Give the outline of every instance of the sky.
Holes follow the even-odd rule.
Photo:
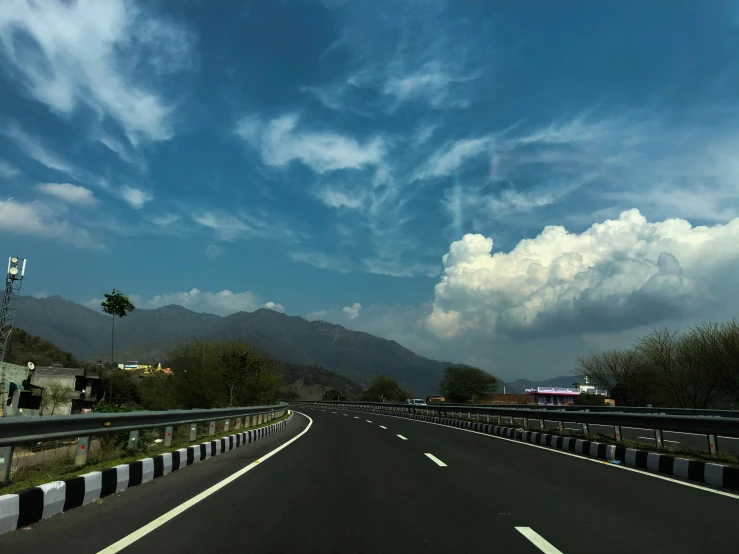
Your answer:
[[[570,373],[577,357],[600,349],[625,346],[657,325],[682,328],[704,321],[730,321],[739,305],[739,2],[723,0],[461,2],[434,0],[135,1],[73,2],[4,0],[0,6],[0,242],[6,253],[29,259],[22,292],[40,297],[56,294],[97,309],[103,293],[120,288],[140,309],[179,304],[196,311],[222,315],[264,307],[313,320],[320,319],[394,340],[424,356],[476,365],[506,378],[541,378]]]

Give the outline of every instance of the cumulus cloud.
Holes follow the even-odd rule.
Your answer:
[[[0,6],[0,50],[13,74],[32,98],[44,103],[59,114],[70,115],[84,104],[102,117],[108,116],[120,124],[131,141],[168,139],[172,134],[170,118],[172,107],[149,83],[145,85],[132,78],[132,67],[139,71],[146,69],[152,74],[160,76],[187,68],[191,55],[192,36],[178,23],[150,16],[130,1],[121,0],[64,2],[51,0],[39,3],[9,0]]]
[[[268,309],[276,311],[280,313],[285,313],[285,310],[284,305],[270,301],[264,304],[264,307]]]
[[[207,259],[212,260],[217,258],[221,256],[225,251],[224,249],[219,246],[214,244],[209,244],[205,249],[204,254]]]
[[[362,143],[351,137],[334,132],[302,130],[298,128],[299,117],[295,114],[286,114],[265,123],[253,116],[244,117],[236,125],[235,133],[259,151],[265,164],[277,167],[284,167],[295,161],[303,163],[319,174],[344,169],[360,169],[366,166],[377,165],[382,161],[384,154],[384,144],[381,138],[375,137]]]
[[[494,240],[478,234],[468,234],[452,244],[443,258],[444,274],[436,286],[432,313],[426,319],[427,327],[439,337],[452,338],[467,335],[555,336],[586,332],[616,331],[695,314],[721,302],[712,280],[739,261],[739,218],[723,225],[693,227],[687,220],[673,219],[652,223],[633,209],[622,213],[618,219],[595,224],[581,234],[571,233],[561,226],[548,226],[536,238],[522,240],[512,251],[492,253]]]
[[[347,316],[351,320],[356,318],[359,316],[361,309],[361,303],[355,303],[351,306],[345,306],[342,310]]]
[[[179,292],[157,295],[149,299],[141,299],[137,305],[143,308],[156,308],[173,304],[182,306],[193,311],[221,315],[227,315],[241,311],[253,311],[263,307],[263,303],[255,293],[249,291],[237,293],[225,289],[219,292],[204,292],[194,288],[187,292]]]
[[[120,192],[121,198],[133,208],[138,210],[142,208],[145,204],[153,199],[153,196],[148,192],[142,189],[128,186],[124,186]]]
[[[6,200],[0,200],[0,230],[14,234],[37,236],[71,244],[78,247],[100,249],[102,245],[95,241],[88,231],[65,219],[63,211],[39,201],[29,202],[20,202],[11,198]]]
[[[45,183],[37,185],[37,189],[42,192],[60,199],[71,204],[88,205],[95,205],[97,201],[91,190],[81,186],[74,185],[67,183]]]

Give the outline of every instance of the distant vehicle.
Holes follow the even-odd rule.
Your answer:
[[[445,397],[443,396],[431,396],[426,398],[426,402],[427,404],[438,403],[444,403],[445,401]]]
[[[422,399],[416,398],[414,399],[408,399],[408,403],[414,405],[420,405],[424,406],[427,405],[425,401]]]

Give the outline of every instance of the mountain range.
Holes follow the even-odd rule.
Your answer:
[[[449,364],[419,356],[394,341],[380,338],[363,332],[350,331],[341,326],[321,321],[312,321],[266,309],[223,316],[193,312],[176,304],[154,309],[137,309],[124,318],[117,320],[115,328],[116,361],[161,361],[172,347],[190,338],[215,339],[244,339],[281,361],[302,366],[320,366],[350,379],[366,387],[377,374],[385,374],[396,378],[402,386],[410,388],[417,395],[435,394],[443,369]],[[40,298],[19,297],[16,326],[51,343],[81,359],[92,360],[110,360],[111,317],[57,296]]]
[[[411,389],[418,397],[436,394],[442,372],[450,363],[430,359],[417,355],[396,342],[322,321],[312,321],[266,309],[223,316],[193,312],[177,304],[154,309],[137,309],[124,318],[117,320],[115,327],[115,357],[117,362],[133,360],[153,363],[164,361],[172,348],[191,338],[212,339],[244,339],[288,365],[324,368],[347,379],[339,388],[349,394],[354,387],[352,381],[363,388],[368,386],[376,375],[383,374],[396,378],[403,387]],[[86,361],[110,360],[111,317],[58,296],[43,298],[21,296],[18,302],[16,326]],[[572,376],[561,376],[538,382],[518,378],[500,382],[499,392],[520,393],[526,388],[537,386],[571,386],[577,379]],[[303,392],[319,393],[309,376]]]

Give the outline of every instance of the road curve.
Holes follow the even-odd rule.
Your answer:
[[[305,413],[314,420],[308,432],[243,475],[137,539],[121,552],[182,552],[225,551],[371,554],[396,552],[453,553],[620,553],[627,551],[662,553],[730,552],[738,550],[734,528],[739,506],[739,497],[715,493],[635,471],[498,438],[420,422],[380,415],[306,408]],[[38,523],[29,529],[0,536],[0,549],[15,554],[38,551],[81,554],[99,552],[179,506],[305,431],[309,419],[298,414],[285,431],[176,473]]]

